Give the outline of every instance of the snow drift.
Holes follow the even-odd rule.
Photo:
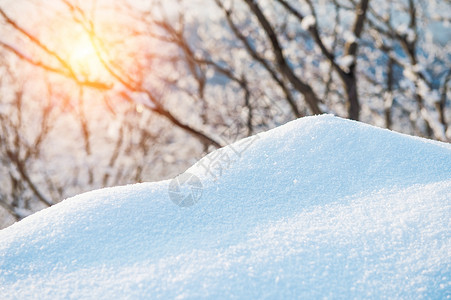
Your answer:
[[[0,232],[0,299],[43,299],[82,298],[97,299],[128,298],[196,299],[201,298],[381,298],[432,298],[441,299],[451,296],[451,246],[451,145],[404,135],[327,115],[300,119],[211,153],[196,164],[175,180],[103,189],[80,195],[31,216]]]

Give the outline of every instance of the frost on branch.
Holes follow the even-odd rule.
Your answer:
[[[301,23],[301,27],[305,30],[307,31],[308,30],[313,26],[316,24],[316,20],[314,16],[313,15],[309,15],[304,17]]]
[[[345,56],[339,57],[336,61],[336,62],[344,71],[349,72],[349,69],[352,64],[354,61],[354,56],[352,55],[347,55]]]

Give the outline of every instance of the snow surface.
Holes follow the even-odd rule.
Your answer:
[[[451,145],[404,135],[328,115],[300,119],[210,154],[187,171],[200,179],[203,187],[201,196],[197,203],[189,207],[178,207],[170,198],[168,192],[169,181],[139,184],[98,190],[77,196],[33,215],[0,232],[0,299],[134,299],[157,298],[165,299],[234,298],[244,299],[261,298],[336,298],[449,299],[451,294],[451,223]]]

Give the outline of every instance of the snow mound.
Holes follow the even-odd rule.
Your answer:
[[[443,299],[451,296],[451,223],[451,145],[412,137],[327,115],[300,119],[211,153],[174,180],[103,189],[77,196],[33,215],[0,232],[0,299],[123,299],[160,299],[238,298],[242,299],[269,298],[428,298]]]

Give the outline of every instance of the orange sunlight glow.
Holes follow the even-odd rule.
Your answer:
[[[69,55],[69,62],[76,74],[81,76],[86,79],[98,79],[102,75],[103,67],[89,36],[84,34],[71,41],[68,41]]]

